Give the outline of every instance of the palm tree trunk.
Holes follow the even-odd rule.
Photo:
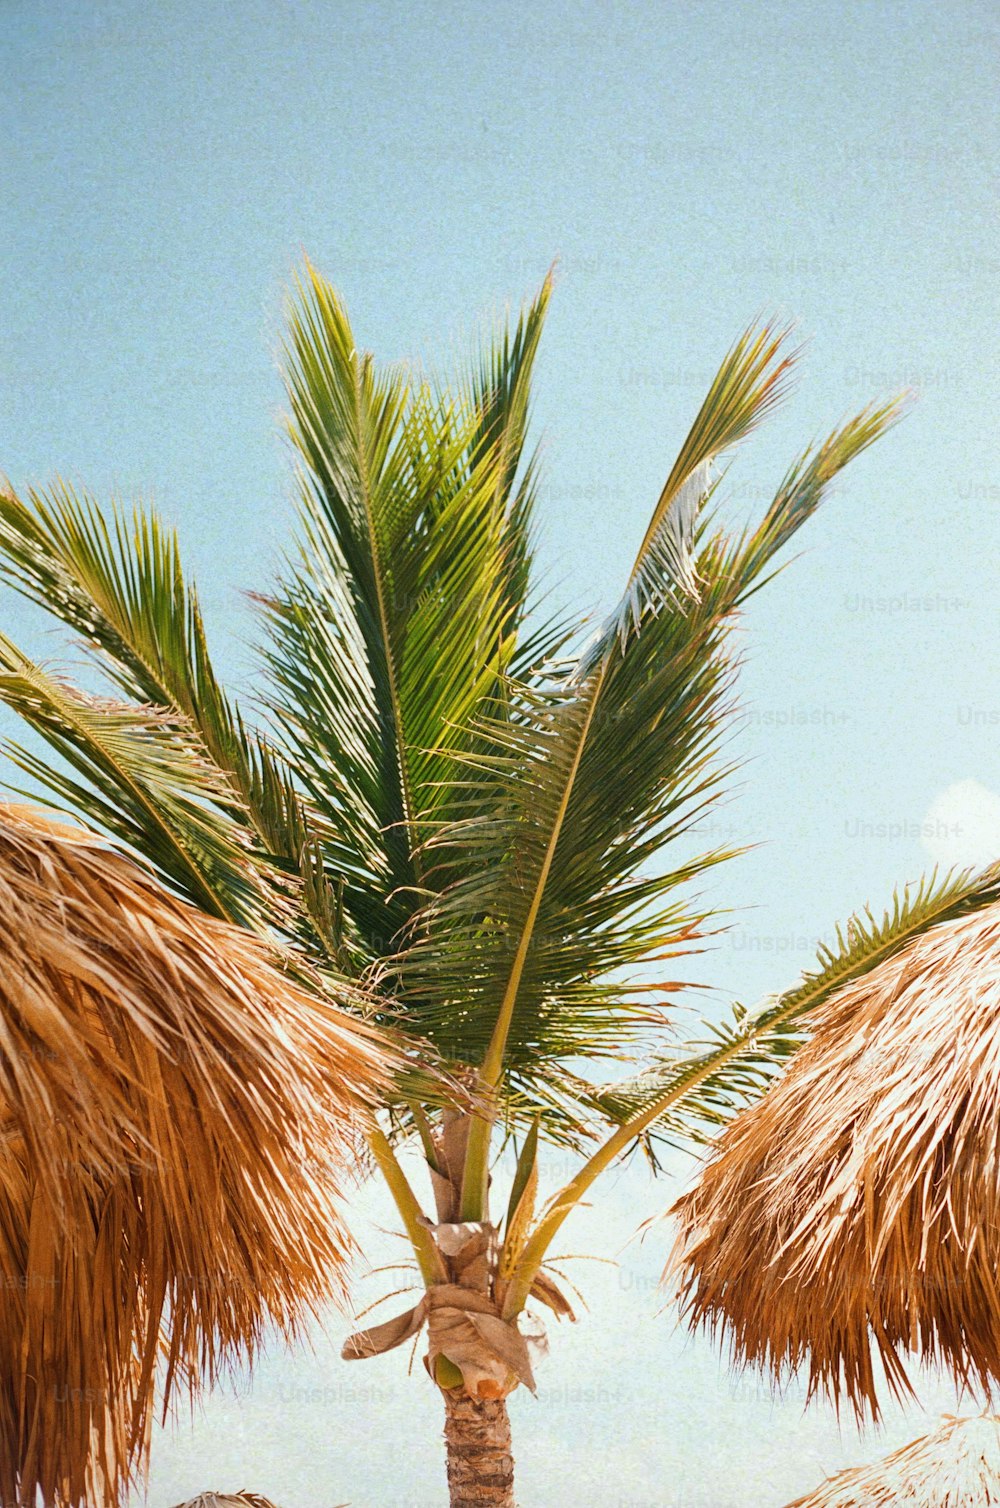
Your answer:
[[[476,1400],[457,1390],[444,1391],[446,1412],[445,1435],[451,1508],[516,1508],[514,1493],[514,1470],[509,1419],[505,1400]]]

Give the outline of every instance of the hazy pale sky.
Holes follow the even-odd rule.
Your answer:
[[[536,418],[547,439],[541,560],[558,599],[600,609],[615,597],[660,486],[717,362],[739,328],[761,310],[796,316],[810,342],[796,399],[743,453],[730,476],[734,510],[753,516],[798,448],[868,398],[908,385],[920,396],[911,418],[857,465],[802,538],[802,556],[747,614],[741,780],[709,836],[763,845],[713,880],[712,898],[735,908],[732,931],[696,974],[749,1002],[792,981],[836,920],[934,863],[986,861],[1000,850],[1000,695],[997,659],[1000,472],[997,453],[996,10],[982,2],[716,3],[324,4],[293,0],[162,0],[158,6],[9,0],[2,6],[0,464],[18,487],[62,473],[102,494],[144,492],[178,527],[204,599],[219,665],[245,690],[251,620],[240,591],[266,584],[288,530],[291,499],[275,362],[283,288],[303,249],[348,295],[358,336],[381,355],[447,357],[484,314],[531,291],[558,256],[558,287],[539,369]],[[670,1233],[619,1250],[643,1218],[665,1208],[674,1190],[634,1167],[566,1231],[567,1251],[619,1257],[619,1265],[575,1264],[592,1313],[554,1333],[537,1401],[516,1395],[512,1407],[524,1508],[777,1508],[833,1470],[908,1440],[955,1397],[932,1379],[921,1390],[929,1412],[890,1413],[884,1436],[861,1439],[827,1410],[730,1375],[715,1346],[683,1336],[655,1290]],[[149,1505],[164,1508],[205,1487],[264,1491],[285,1508],[430,1508],[444,1500],[438,1400],[418,1364],[409,1380],[401,1353],[349,1367],[336,1358],[346,1322],[335,1314],[312,1352],[266,1360],[256,1378],[155,1439]],[[360,1229],[372,1266],[396,1257],[391,1211],[366,1192]],[[59,643],[7,592],[0,627],[54,658]],[[360,1304],[375,1298],[385,1277],[360,1284]]]

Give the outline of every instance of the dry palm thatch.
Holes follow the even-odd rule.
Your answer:
[[[768,1094],[732,1122],[693,1189],[673,1207],[681,1228],[671,1262],[691,1324],[728,1329],[736,1362],[765,1365],[775,1376],[808,1362],[810,1393],[822,1388],[838,1404],[845,1393],[858,1415],[878,1413],[871,1345],[881,1356],[890,1388],[898,1397],[910,1391],[901,1353],[943,1366],[964,1385],[979,1385],[987,1399],[1000,1371],[1000,909],[996,904],[973,915],[937,926],[865,976],[838,991],[811,1019],[812,1035]]]
[[[212,1380],[231,1357],[251,1357],[270,1325],[290,1335],[302,1313],[337,1294],[350,1240],[338,1212],[338,1175],[351,1154],[365,1102],[378,1096],[388,1065],[383,1045],[367,1028],[298,986],[270,960],[262,942],[171,897],[136,866],[87,833],[72,830],[23,807],[0,805],[0,1444],[0,1502],[94,1508],[117,1500],[145,1456],[152,1417],[154,1367],[164,1362],[167,1396]]]
[[[986,1508],[1000,1504],[1000,1419],[992,1415],[969,1418],[946,1418],[938,1430],[920,1438],[873,1465],[846,1470],[830,1478],[815,1491],[791,1504],[787,1508],[879,1508],[883,1505],[910,1505],[915,1508]]]
[[[176,1506],[176,1508],[279,1508],[276,1504],[260,1495],[243,1492],[235,1494],[220,1494],[207,1492]],[[340,1504],[337,1508],[349,1508],[349,1504]]]
[[[260,1495],[247,1493],[229,1494],[220,1494],[208,1492],[175,1507],[177,1508],[279,1508],[274,1504]]]

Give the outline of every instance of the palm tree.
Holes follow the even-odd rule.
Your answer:
[[[392,1193],[424,1287],[411,1311],[351,1338],[344,1354],[361,1359],[427,1330],[426,1370],[443,1395],[452,1505],[514,1504],[507,1395],[535,1381],[521,1316],[531,1301],[567,1317],[571,1304],[546,1262],[555,1235],[601,1174],[641,1143],[708,1133],[764,1088],[799,1043],[804,1014],[960,903],[972,910],[985,899],[976,879],[918,890],[878,926],[860,926],[823,955],[814,974],[752,1015],[737,1007],[680,1046],[664,963],[695,949],[714,921],[691,897],[692,885],[726,853],[674,859],[675,844],[721,795],[726,777],[719,751],[733,703],[732,632],[744,604],[779,567],[781,553],[845,466],[895,423],[899,400],[866,407],[795,459],[757,525],[731,531],[717,508],[723,460],[782,400],[795,361],[786,329],[751,327],[726,354],[670,470],[615,611],[581,644],[577,625],[550,620],[532,592],[532,536],[540,465],[528,442],[530,379],[552,283],[509,325],[494,332],[451,388],[401,368],[381,368],[357,346],[343,303],[321,275],[307,267],[289,307],[286,373],[300,496],[298,539],[277,582],[257,598],[264,628],[257,726],[226,697],[212,669],[196,593],[183,576],[177,542],[148,510],[107,509],[64,485],[0,501],[0,569],[7,580],[74,630],[110,678],[111,697],[95,701],[0,638],[0,695],[59,756],[54,764],[22,746],[13,755],[34,782],[149,863],[168,887],[213,916],[284,940],[320,978],[356,980],[434,1076],[390,1097],[369,1141],[371,1160]],[[547,1142],[579,1154],[579,1171],[536,1213],[539,1149]],[[397,1155],[407,1140],[423,1152],[433,1215]],[[504,1205],[490,1184],[495,1152],[511,1143],[517,1164]],[[637,1077],[601,1086],[602,1067],[627,1055],[646,1064]]]

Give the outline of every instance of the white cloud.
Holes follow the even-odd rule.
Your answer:
[[[950,785],[936,797],[925,815],[922,826],[922,842],[925,849],[939,864],[981,867],[1000,858],[1000,796],[972,778]]]

